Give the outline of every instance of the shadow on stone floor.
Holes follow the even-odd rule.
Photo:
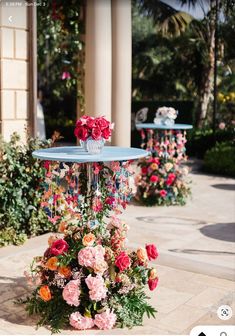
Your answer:
[[[221,223],[208,225],[201,228],[200,227],[200,232],[207,237],[219,240],[230,242],[235,242],[235,223],[231,222],[232,223]]]
[[[213,188],[224,190],[235,191],[235,184],[215,184],[211,185]]]
[[[16,303],[16,299],[25,298],[30,291],[27,285],[26,281],[24,277],[15,278],[0,276],[0,319],[4,320],[13,324],[29,326],[35,326],[37,320],[36,317],[30,317],[25,310],[24,305]]]

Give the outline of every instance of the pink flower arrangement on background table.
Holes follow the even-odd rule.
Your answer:
[[[102,151],[102,146],[107,139],[108,141],[111,136],[114,125],[113,123],[109,122],[106,118],[102,116],[96,118],[84,115],[84,116],[77,120],[76,125],[74,132],[74,134],[80,141],[82,145],[87,142],[89,141],[93,144],[93,146],[99,143],[100,146]],[[87,143],[88,147],[84,146],[85,149],[89,152],[89,143]],[[97,152],[93,154],[97,154]]]

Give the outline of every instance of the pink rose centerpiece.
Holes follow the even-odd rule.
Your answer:
[[[96,118],[88,116],[84,116],[77,120],[75,129],[74,134],[80,141],[82,147],[91,154],[98,154],[102,151],[105,141],[109,139],[111,135],[113,128],[113,123],[109,122],[104,116]]]

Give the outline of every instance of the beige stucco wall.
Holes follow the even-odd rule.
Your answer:
[[[20,6],[9,7],[3,4],[0,8],[0,130],[5,140],[9,140],[11,134],[15,131],[19,133],[22,137],[22,140],[25,140],[25,131],[28,121],[28,94],[29,90],[28,79],[28,36],[29,32],[28,25],[27,9],[24,5]]]

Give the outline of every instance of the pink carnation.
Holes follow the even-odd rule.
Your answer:
[[[81,293],[79,288],[80,284],[80,280],[70,280],[64,288],[62,294],[63,298],[67,303],[67,304],[75,306],[79,306],[80,302],[79,298],[80,294]]]
[[[95,325],[100,329],[104,329],[102,330],[108,329],[112,329],[116,322],[116,314],[115,314],[109,310],[106,310],[105,312],[98,314],[95,315],[95,321],[94,319]]]
[[[83,330],[92,328],[94,326],[94,322],[92,318],[87,317],[83,316],[78,312],[75,312],[71,314],[69,319],[70,323],[70,325],[76,329]]]
[[[98,275],[94,277],[91,276],[91,273],[86,279],[85,281],[89,290],[89,295],[91,299],[91,300],[98,301],[105,298],[106,297],[107,289],[105,285],[104,280],[101,276],[102,275]]]
[[[98,245],[94,247],[86,247],[80,250],[78,254],[78,263],[82,266],[94,268],[95,264],[100,262],[104,261],[104,259],[105,249],[100,245]]]

